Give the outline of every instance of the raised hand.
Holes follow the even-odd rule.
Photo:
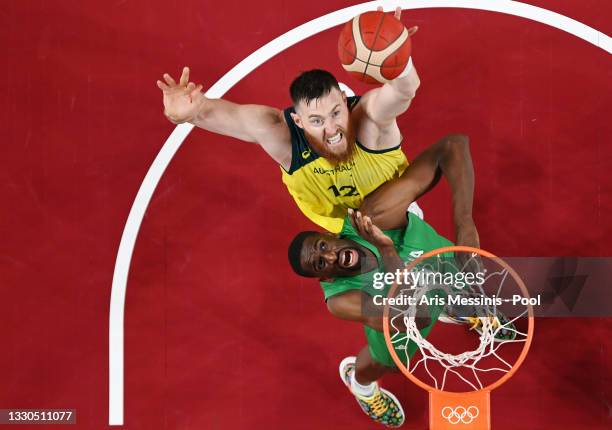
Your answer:
[[[456,226],[456,245],[461,246],[468,246],[476,248],[480,247],[479,235],[475,224],[472,219],[469,219]]]
[[[169,120],[176,124],[192,121],[196,116],[202,104],[206,99],[201,92],[202,86],[189,81],[189,67],[184,67],[178,84],[168,73],[163,75],[164,82],[157,80],[157,86],[162,90],[163,94],[164,113]]]
[[[361,215],[361,212],[348,209],[349,217],[352,224],[361,237],[377,247],[380,250],[384,248],[394,248],[393,241],[378,227],[371,221],[370,217]]]
[[[409,28],[408,29],[408,33],[409,37],[412,37],[418,30],[418,26],[414,26]],[[399,20],[400,20],[402,11],[401,7],[396,7],[394,14],[394,17]],[[383,11],[383,9],[380,5],[377,9],[377,11]]]
[[[467,246],[475,248],[480,248],[479,235],[473,220],[469,219],[456,227],[456,245],[461,246]],[[456,254],[458,262],[463,272],[470,272],[475,274],[484,271],[484,266],[481,257],[477,254],[473,254],[466,252],[460,252]]]

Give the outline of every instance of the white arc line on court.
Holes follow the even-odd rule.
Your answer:
[[[239,81],[269,59],[295,44],[318,33],[344,23],[356,15],[382,6],[385,11],[392,11],[400,4],[404,10],[429,8],[458,8],[475,9],[503,13],[528,19],[560,29],[602,49],[608,53],[612,53],[612,43],[610,37],[580,22],[546,9],[511,0],[387,0],[363,3],[333,12],[303,24],[278,37],[257,50],[243,60],[227,73],[206,92],[208,98],[220,98]],[[123,425],[124,417],[124,309],[129,267],[138,232],[148,204],[162,175],[182,143],[193,128],[192,124],[181,124],[175,128],[168,138],[145,176],[129,213],[119,246],[113,276],[111,292],[109,322],[109,425]]]

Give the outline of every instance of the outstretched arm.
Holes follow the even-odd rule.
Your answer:
[[[357,322],[369,327],[382,333],[384,329],[383,315],[384,311],[384,306],[374,304],[373,297],[359,290],[351,290],[342,294],[329,298],[327,302],[327,306],[330,313],[335,317],[344,320]],[[426,308],[416,310],[417,327],[422,328],[427,326],[432,322]],[[389,313],[391,318],[401,311],[397,308],[390,308]],[[403,319],[398,319],[395,324],[397,329],[403,330]]]
[[[163,92],[164,113],[169,120],[176,124],[188,122],[206,130],[245,141],[258,143],[276,161],[288,170],[291,160],[291,150],[289,130],[279,109],[261,105],[241,105],[221,99],[209,99],[201,92],[202,86],[189,81],[189,68],[185,67],[178,83],[168,74],[163,74],[164,82],[158,80],[157,85]]]
[[[380,128],[384,128],[394,124],[396,117],[403,113],[407,110],[416,94],[416,92],[420,85],[420,80],[411,60],[410,61],[404,72],[397,78],[386,83],[381,87],[368,91],[362,98],[361,102],[368,118],[372,120]],[[408,29],[408,34],[410,38],[419,30],[416,26]],[[401,9],[399,6],[395,12],[395,18],[400,19],[401,15]],[[383,10],[379,6],[378,11]]]
[[[383,85],[382,87],[371,90],[364,95],[362,102],[367,116],[381,128],[392,124],[398,116],[405,112],[409,107],[420,85],[420,80],[414,66],[412,66],[405,76],[399,77]]]
[[[372,222],[384,230],[400,228],[406,226],[406,212],[408,205],[431,189],[444,174],[451,188],[453,202],[454,220],[458,244],[479,247],[478,235],[472,219],[472,212],[474,181],[474,174],[467,136],[456,134],[447,136],[429,147],[424,151],[411,163],[400,177],[384,184],[365,198],[360,210],[365,215],[370,217]]]
[[[373,297],[360,290],[352,290],[340,295],[332,297],[327,301],[328,310],[336,317],[341,319],[359,322],[378,331],[383,331],[383,321],[384,305],[374,301]],[[405,269],[404,263],[399,256],[392,240],[367,216],[362,215],[359,211],[349,210],[349,217],[353,226],[360,236],[377,248],[382,258],[385,272],[393,273]],[[431,320],[428,309],[424,307],[420,307],[416,310],[417,326],[423,328],[431,324]],[[402,312],[399,307],[395,306],[389,308],[390,318]],[[403,324],[403,318],[396,321],[396,324]]]
[[[357,321],[378,331],[383,331],[383,323],[382,319],[383,311],[383,306],[377,306],[373,301],[371,296],[359,290],[353,290],[337,296],[332,297],[327,301],[328,309],[335,317],[346,320]],[[360,236],[377,248],[381,254],[385,271],[392,272],[403,267],[403,263],[397,254],[392,240],[377,227],[373,225],[370,219],[366,215],[364,218],[360,212],[349,209],[349,218],[351,223]]]

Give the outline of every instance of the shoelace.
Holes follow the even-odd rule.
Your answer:
[[[385,401],[381,392],[377,391],[379,392],[369,399],[364,399],[364,402],[370,406],[372,410],[377,416],[381,416],[389,409],[389,405]]]

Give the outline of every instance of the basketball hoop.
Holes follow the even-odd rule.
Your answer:
[[[526,357],[532,340],[534,327],[533,307],[529,304],[505,312],[503,305],[511,300],[501,298],[511,289],[528,299],[528,291],[518,274],[503,260],[488,252],[475,248],[460,246],[453,246],[438,249],[424,254],[406,266],[406,271],[433,274],[463,274],[467,271],[480,271],[482,283],[473,282],[468,286],[442,285],[440,276],[421,277],[438,281],[426,281],[406,287],[395,284],[389,291],[388,298],[394,298],[404,294],[413,298],[407,309],[385,304],[383,320],[384,334],[388,349],[396,365],[408,379],[429,392],[429,418],[431,430],[461,429],[474,430],[490,430],[490,393],[514,375]],[[475,348],[458,353],[444,352],[423,336],[422,330],[417,327],[417,303],[435,291],[445,291],[446,297],[445,318],[450,321],[471,321],[477,328],[478,344]],[[449,316],[452,312],[447,304],[453,302],[470,303],[469,312],[474,315]],[[419,358],[412,357],[408,351],[415,350],[407,347],[409,343],[415,344]],[[476,333],[471,338],[476,341]]]

